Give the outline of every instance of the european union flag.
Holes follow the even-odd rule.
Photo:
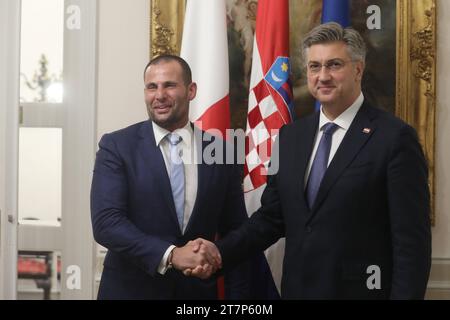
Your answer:
[[[347,28],[350,24],[350,5],[349,0],[323,0],[322,15],[321,23],[336,22],[342,26]]]

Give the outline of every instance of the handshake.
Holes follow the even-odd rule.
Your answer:
[[[176,247],[172,250],[171,257],[169,260],[173,267],[178,270],[182,271],[185,276],[194,276],[203,279],[207,279],[219,269],[222,267],[222,261],[220,253],[215,244],[207,240],[200,238],[188,242],[184,247]]]

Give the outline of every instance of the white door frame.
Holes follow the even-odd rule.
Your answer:
[[[62,214],[63,250],[61,282],[62,286],[61,299],[94,299],[94,283],[96,252],[96,246],[93,238],[90,215],[90,189],[97,142],[96,131],[97,61],[97,16],[98,0],[65,0],[65,6],[67,10],[71,5],[80,8],[81,25],[79,29],[69,30],[66,26],[64,34],[64,69],[65,103],[63,142],[63,155]],[[71,283],[71,276],[80,270],[80,289],[70,289],[66,284]],[[66,22],[69,15],[66,11]]]
[[[91,233],[89,194],[96,148],[97,41],[97,14],[98,0],[65,0],[65,21],[78,10],[81,20],[80,29],[64,29],[64,81],[65,91],[64,106],[62,206],[62,237],[61,299],[94,299],[94,280],[96,255],[95,244]],[[0,264],[0,299],[15,299],[17,295],[17,267],[18,233],[17,220],[18,176],[19,81],[20,65],[20,32],[21,0],[0,0],[0,76]],[[67,10],[70,5],[72,10]]]
[[[13,0],[0,0],[0,71],[0,118],[0,208],[1,212],[0,219],[0,299],[15,299],[17,290],[17,222],[18,166],[18,130],[19,80],[20,58],[20,15],[21,1]]]

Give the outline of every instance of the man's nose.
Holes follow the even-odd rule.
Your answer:
[[[164,99],[165,95],[166,95],[165,93],[165,89],[161,87],[158,87],[155,93],[155,98],[159,100]]]
[[[320,70],[318,74],[320,82],[321,81],[326,81],[330,79],[331,79],[331,74],[329,68],[328,68],[324,65],[323,65]]]

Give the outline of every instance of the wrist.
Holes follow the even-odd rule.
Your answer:
[[[173,257],[173,253],[175,248],[173,248],[170,252],[168,257],[166,266],[167,270],[173,268],[173,263],[172,261]]]

